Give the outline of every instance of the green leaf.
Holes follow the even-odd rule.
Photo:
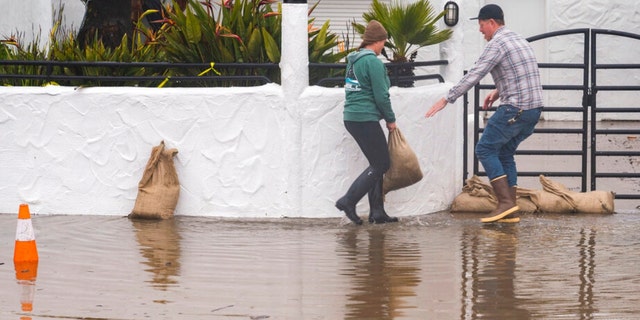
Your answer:
[[[266,53],[269,59],[272,63],[276,63],[280,62],[281,53],[278,44],[265,28],[261,28],[265,47]]]
[[[247,50],[248,50],[247,54],[251,57],[258,57],[260,54],[262,47],[262,38],[261,33],[259,29],[253,29],[253,31],[251,35],[247,44]]]
[[[191,10],[187,10],[186,17],[186,25],[185,34],[186,38],[189,43],[196,43],[200,41],[201,37],[201,28],[200,23],[196,17]]]

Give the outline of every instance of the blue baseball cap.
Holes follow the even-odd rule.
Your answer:
[[[482,20],[497,19],[504,20],[504,15],[502,10],[498,5],[492,4],[488,4],[481,8],[477,17],[471,18],[469,19],[472,20],[478,20],[476,19]]]

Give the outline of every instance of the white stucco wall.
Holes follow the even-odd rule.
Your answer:
[[[182,188],[175,214],[190,215],[241,217],[330,217],[343,215],[333,205],[367,164],[359,149],[341,125],[344,94],[341,89],[308,87],[306,64],[306,45],[307,7],[303,4],[290,4],[283,9],[283,34],[289,42],[283,43],[282,86],[270,85],[254,88],[132,88],[0,87],[3,100],[0,104],[0,159],[4,164],[0,176],[0,213],[14,212],[19,203],[29,203],[34,212],[46,214],[128,214],[134,206],[138,184],[152,147],[164,140],[168,148],[177,148],[179,152],[175,160]],[[387,195],[388,212],[398,216],[418,215],[446,209],[462,185],[461,161],[462,143],[460,108],[451,108],[434,121],[424,119],[423,114],[432,101],[444,95],[450,84],[408,89],[392,88],[392,100],[399,126],[419,157],[425,177],[422,182]]]
[[[20,203],[29,203],[33,212],[44,214],[92,214],[127,215],[133,207],[137,193],[137,186],[153,146],[164,140],[168,148],[178,148],[175,163],[182,186],[176,214],[183,215],[242,217],[334,217],[343,215],[332,206],[367,164],[359,149],[342,125],[343,92],[339,89],[308,87],[291,110],[280,86],[271,84],[255,88],[123,88],[13,87],[1,87],[0,122],[0,160],[3,164],[0,174],[0,213],[15,213]],[[392,102],[398,117],[397,123],[420,159],[425,178],[414,186],[389,193],[387,197],[388,211],[399,216],[423,214],[446,209],[461,186],[461,166],[454,160],[460,158],[462,141],[460,108],[453,107],[442,113],[437,121],[425,120],[423,116],[429,102],[445,93],[449,84],[409,89],[392,88]],[[359,208],[366,211],[366,199]]]
[[[342,90],[298,86],[294,76],[285,76],[283,86],[269,85],[257,88],[160,89],[148,88],[0,88],[0,155],[3,165],[0,174],[0,213],[14,213],[21,202],[29,203],[35,212],[49,214],[127,214],[133,206],[138,183],[152,147],[162,140],[179,150],[176,162],[182,186],[177,214],[192,215],[254,217],[319,217],[342,216],[332,205],[366,164],[357,147],[341,125]],[[445,209],[461,188],[462,172],[461,100],[431,120],[422,119],[424,111],[461,76],[461,70],[469,69],[485,45],[475,21],[469,21],[488,0],[458,0],[461,9],[460,23],[451,42],[425,49],[423,60],[432,60],[445,56],[452,64],[440,69],[448,83],[433,85],[431,81],[418,88],[392,88],[391,92],[399,126],[420,158],[425,177],[420,183],[387,196],[389,211],[400,216],[419,214]],[[527,0],[519,1],[495,0],[504,7],[508,27],[526,36],[569,28],[609,28],[639,34],[640,5],[631,1]],[[61,2],[65,4],[65,27],[77,28],[81,22],[83,5],[80,0],[49,1],[29,0],[21,2],[0,0],[6,13],[0,23],[0,36],[15,34],[16,29],[30,35],[38,20],[44,39],[53,23],[52,15]],[[575,61],[579,41],[560,39],[535,46],[543,62]],[[603,44],[598,53],[606,62],[635,63],[640,46],[615,41]],[[561,92],[553,92],[547,96],[547,106],[577,106],[580,100]],[[634,106],[638,93],[603,95],[608,103]],[[576,76],[563,72],[543,74],[548,83],[571,83]],[[299,69],[287,68],[287,63],[304,63],[299,59],[288,59],[283,67],[283,75],[295,75]],[[619,73],[599,76],[604,84],[617,84]],[[306,29],[306,16],[289,27]],[[640,75],[625,72],[626,79],[640,79]]]

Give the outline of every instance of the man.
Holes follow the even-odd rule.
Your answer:
[[[543,107],[541,82],[537,62],[532,47],[524,38],[504,27],[504,15],[502,9],[493,3],[481,8],[477,18],[480,31],[488,42],[483,52],[471,70],[450,90],[446,96],[435,103],[426,113],[427,118],[432,117],[449,103],[453,102],[474,86],[490,72],[497,88],[490,92],[484,100],[483,109],[491,107],[496,100],[500,98],[500,104],[489,120],[476,147],[475,153],[485,170],[498,200],[497,208],[487,217],[480,220],[484,222],[519,222],[518,215],[519,208],[516,203],[517,172],[514,155],[519,144],[532,134],[540,116]]]

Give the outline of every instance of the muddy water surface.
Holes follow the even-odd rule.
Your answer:
[[[353,226],[340,219],[231,220],[182,216],[168,222],[134,221],[122,217],[104,216],[32,216],[40,259],[34,287],[17,282],[13,262],[16,216],[0,214],[0,319],[336,319],[638,319],[640,311],[640,213],[620,213],[606,216],[570,215],[526,215],[517,225],[481,225],[478,215],[442,213],[403,219],[398,224]],[[21,300],[32,299],[33,311],[22,311]]]

